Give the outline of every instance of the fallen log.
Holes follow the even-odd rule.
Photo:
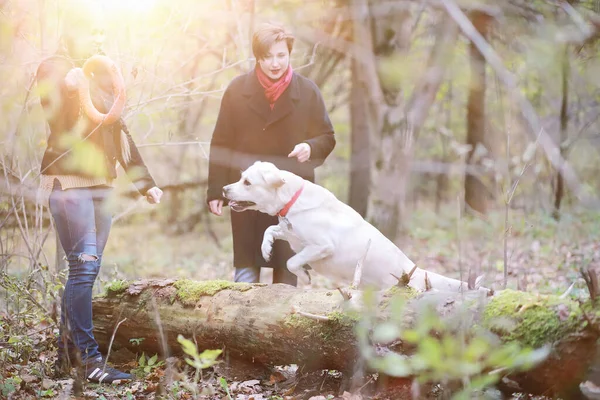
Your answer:
[[[305,290],[279,284],[272,285],[236,283],[226,281],[144,280],[131,283],[123,281],[110,283],[105,295],[94,299],[93,308],[96,339],[105,352],[114,334],[113,350],[123,347],[148,353],[171,354],[182,353],[176,337],[180,334],[196,341],[200,350],[222,348],[230,355],[266,365],[298,364],[313,369],[333,369],[349,373],[360,356],[355,329],[358,319],[356,311],[361,307],[361,292],[318,289]],[[412,310],[402,317],[408,327],[414,322],[418,304],[427,301],[436,303],[439,314],[448,314],[466,300],[476,296],[482,314],[478,319],[480,325],[498,334],[504,343],[513,341],[536,348],[546,344],[552,344],[552,350],[546,360],[528,372],[513,373],[508,377],[527,393],[553,395],[566,394],[583,381],[595,355],[598,332],[595,327],[598,316],[591,306],[555,296],[545,296],[507,290],[486,298],[472,292],[469,296],[460,293],[418,292],[411,289],[395,288],[378,296],[380,317],[386,318],[392,293],[408,299],[407,307]],[[392,350],[410,354],[411,348],[401,345]],[[145,338],[139,345],[131,342],[132,338]],[[511,326],[502,321],[507,319],[511,319]]]

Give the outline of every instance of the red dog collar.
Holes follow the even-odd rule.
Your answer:
[[[304,185],[302,185],[300,189],[296,192],[289,202],[277,213],[277,216],[281,217],[285,217],[289,211],[290,209],[297,200],[301,194],[303,190]]]

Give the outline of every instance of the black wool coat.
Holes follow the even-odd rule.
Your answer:
[[[218,118],[212,137],[210,149],[207,200],[222,199],[222,189],[225,185],[238,181],[242,171],[257,161],[269,161],[281,169],[290,171],[312,182],[315,178],[315,168],[321,165],[335,146],[334,131],[319,89],[313,82],[295,72],[289,86],[271,109],[263,89],[253,70],[234,79],[224,93]],[[231,219],[234,250],[234,267],[260,266],[265,267],[282,267],[293,253],[287,244],[276,240],[271,261],[268,265],[262,257],[260,249],[264,232],[268,226],[278,224],[278,218],[254,211],[232,212]],[[311,146],[310,160],[300,164],[296,158],[286,157],[296,145],[305,142]]]

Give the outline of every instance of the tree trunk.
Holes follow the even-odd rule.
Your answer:
[[[412,158],[412,143],[414,132],[402,116],[403,110],[394,108],[385,113],[380,135],[379,150],[372,161],[371,172],[371,178],[373,182],[369,199],[369,212],[368,219],[375,226],[387,237],[393,241],[402,231],[406,224],[404,211]]]
[[[281,284],[270,285],[237,283],[222,281],[195,282],[187,280],[148,280],[131,283],[117,282],[108,287],[107,295],[94,299],[93,308],[96,339],[105,352],[114,333],[112,350],[127,347],[134,351],[163,354],[182,353],[176,337],[180,334],[196,341],[200,350],[222,348],[231,356],[269,365],[300,364],[312,369],[334,369],[349,373],[360,356],[355,328],[358,321],[356,310],[362,305],[361,292],[353,291],[351,300],[345,300],[339,291],[322,289],[304,290]],[[479,313],[475,313],[474,324],[485,328],[507,330],[498,334],[503,342],[516,341],[524,345],[538,347],[546,343],[553,343],[553,350],[546,360],[528,372],[514,373],[508,377],[528,393],[554,395],[565,393],[578,385],[584,377],[594,359],[598,330],[591,328],[596,313],[589,309],[587,316],[577,302],[555,296],[542,296],[507,290],[487,299],[481,299]],[[389,308],[391,293],[409,300],[402,321],[403,326],[414,327],[424,303],[433,303],[440,314],[449,318],[459,306],[473,301],[473,293],[450,293],[428,292],[417,295],[414,291],[399,289],[378,296],[380,318],[391,316]],[[389,349],[409,355],[415,350],[399,345]],[[138,346],[130,342],[131,338],[145,338]],[[513,321],[507,331],[508,318]],[[328,320],[317,320],[317,315]]]
[[[167,280],[163,281],[145,281],[116,287],[116,292],[108,291],[108,296],[94,299],[93,309],[95,330],[94,334],[102,349],[106,349],[118,322],[127,318],[118,328],[114,340],[114,347],[140,348],[129,343],[129,338],[145,338],[141,344],[143,350],[154,353],[181,353],[181,348],[177,341],[178,334],[195,340],[202,349],[225,348],[230,356],[237,357],[268,365],[302,364],[315,369],[330,368],[344,370],[356,360],[358,351],[354,338],[354,321],[344,317],[340,311],[343,301],[340,292],[328,290],[300,290],[285,284],[264,285],[214,281],[200,282]],[[302,311],[327,316],[338,316],[336,320],[320,322],[292,314],[295,306]],[[164,335],[164,342],[160,336],[158,320]],[[162,342],[166,344],[168,351],[163,350]]]
[[[570,71],[568,45],[565,46],[562,62],[562,96],[560,116],[560,139],[559,146],[561,155],[561,159],[566,160],[565,148],[563,144],[567,141],[568,137],[568,93],[568,78]],[[556,221],[560,219],[560,208],[564,193],[564,179],[561,169],[559,168],[556,173],[556,183],[554,204],[553,217]]]
[[[445,199],[447,190],[449,186],[449,173],[438,173],[436,181],[436,194],[435,211],[438,213],[442,204]],[[448,88],[447,101],[445,103],[446,118],[445,125],[448,132],[452,132],[452,115],[453,99],[452,84],[451,80],[448,84]],[[441,133],[440,138],[442,150],[441,161],[444,164],[449,164],[450,162],[447,149],[449,140],[447,136]]]
[[[380,142],[376,144],[377,150],[376,155],[372,159],[372,189],[369,206],[369,220],[385,235],[392,240],[401,235],[406,227],[405,201],[409,183],[413,153],[413,146],[419,131],[425,121],[428,112],[435,99],[436,94],[443,80],[445,69],[452,55],[452,50],[457,39],[457,27],[451,20],[446,18],[440,25],[436,35],[436,40],[431,52],[427,67],[417,83],[412,95],[405,106],[386,107],[379,124],[381,137]]]
[[[352,60],[351,70],[352,78],[350,100],[351,144],[350,175],[349,200],[349,205],[363,217],[366,217],[370,190],[370,156],[369,151],[371,131],[369,124],[369,118],[365,96],[364,80],[360,76],[361,70],[356,60]]]
[[[486,149],[485,140],[485,130],[486,120],[485,115],[486,69],[486,61],[475,45],[471,43],[469,48],[471,71],[471,80],[467,106],[467,144],[471,146],[467,159],[468,166],[477,167],[481,165],[482,154],[481,149]],[[481,176],[468,173],[465,176],[465,201],[468,211],[474,211],[480,214],[487,214],[487,192],[484,184],[481,180]],[[489,17],[481,12],[475,11],[471,17],[472,23],[481,35],[486,39],[488,29]]]

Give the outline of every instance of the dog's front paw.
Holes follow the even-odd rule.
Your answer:
[[[270,262],[271,256],[273,244],[271,241],[267,240],[263,240],[261,247],[262,256],[266,262]]]

